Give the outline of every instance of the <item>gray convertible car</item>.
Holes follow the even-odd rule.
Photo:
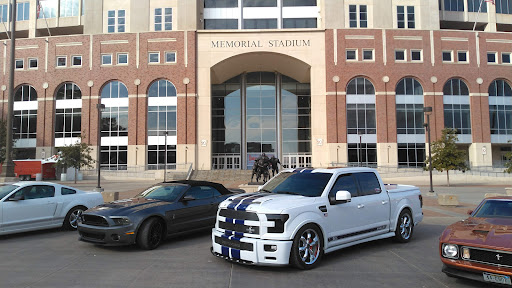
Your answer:
[[[134,198],[120,200],[97,206],[84,212],[79,219],[78,228],[80,240],[101,245],[125,245],[136,244],[143,249],[151,250],[157,248],[167,236],[180,234],[214,227],[218,204],[232,195],[241,192],[237,190],[228,190],[221,184],[211,182],[183,180],[183,181],[164,182],[153,186],[144,191]]]

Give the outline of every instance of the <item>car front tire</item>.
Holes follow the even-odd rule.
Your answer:
[[[164,238],[164,223],[160,219],[154,218],[150,218],[143,223],[138,232],[137,237],[137,242],[138,246],[142,249],[148,250],[152,250],[156,248],[163,242]]]
[[[409,210],[403,210],[400,214],[397,223],[394,240],[401,243],[406,243],[410,241],[412,237],[413,233],[414,227],[413,219]]]
[[[298,231],[294,238],[292,248],[290,255],[290,263],[295,267],[302,270],[308,270],[317,266],[320,262],[324,253],[323,248],[323,237],[319,228],[313,224],[306,224]]]

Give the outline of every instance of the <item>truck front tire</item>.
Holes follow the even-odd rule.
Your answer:
[[[395,234],[394,240],[401,243],[406,243],[410,241],[412,237],[413,233],[414,227],[413,219],[409,210],[405,209],[403,210],[402,210],[398,218]]]
[[[306,224],[298,231],[293,240],[293,243],[290,254],[290,264],[299,269],[308,270],[317,266],[320,262],[324,253],[323,246],[323,237],[319,228],[313,224]]]

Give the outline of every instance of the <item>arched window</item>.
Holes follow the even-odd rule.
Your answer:
[[[101,114],[101,138],[102,143],[110,137],[110,141],[118,144],[115,146],[101,146],[101,157],[100,161],[102,169],[113,170],[127,170],[128,122],[128,91],[126,86],[120,81],[111,81],[104,86],[101,91],[101,103],[105,105],[105,109]]]
[[[416,167],[423,167],[425,158],[425,131],[423,126],[424,120],[423,108],[424,106],[423,89],[420,83],[415,78],[404,78],[396,85],[396,104],[397,126],[398,160],[399,166]]]
[[[74,83],[68,82],[60,85],[56,92],[55,138],[55,146],[59,147],[72,144],[77,141],[81,134],[81,111],[82,103],[81,99],[82,95],[80,88]]]
[[[79,86],[74,83],[70,82],[69,82],[61,84],[56,93],[56,100],[66,100],[81,99],[82,97],[81,88],[80,90]]]
[[[159,80],[150,85],[148,92],[148,128],[148,169],[163,169],[166,163],[168,169],[174,169],[176,164],[177,126],[177,94],[175,86],[169,80]],[[164,144],[167,136],[167,148]]]
[[[347,115],[348,151],[348,158],[349,162],[357,163],[365,166],[372,165],[376,165],[377,161],[376,136],[376,127],[375,90],[371,81],[362,77],[351,80],[347,86],[346,97],[347,109],[346,107]]]
[[[457,134],[466,135],[470,135],[471,133],[470,101],[468,85],[461,79],[457,78],[452,78],[446,82],[443,90],[444,98],[443,96],[445,127],[448,128],[453,128],[457,130]],[[459,137],[459,142],[466,143],[471,143],[471,137],[463,137]]]
[[[38,107],[37,94],[36,90],[31,85],[22,85],[15,90],[14,99],[14,106],[13,113],[14,117],[13,121],[14,135],[14,139],[36,139],[37,119],[37,111]],[[16,145],[17,148],[26,147],[35,147],[35,142],[30,144],[26,141],[19,141]]]
[[[508,140],[511,140],[510,137],[503,137],[497,135],[512,135],[512,89],[509,83],[505,80],[497,79],[492,82],[489,88],[489,103],[491,136],[491,137],[495,139],[491,139],[493,143],[507,143]]]

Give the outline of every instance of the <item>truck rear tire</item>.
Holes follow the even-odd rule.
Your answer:
[[[317,266],[320,262],[324,253],[323,246],[323,237],[319,228],[313,224],[306,224],[298,231],[293,240],[293,243],[290,254],[290,264],[299,269],[304,270],[308,270]]]
[[[396,242],[405,243],[409,242],[411,239],[413,234],[414,226],[413,219],[409,210],[402,210],[398,218],[394,239]]]

